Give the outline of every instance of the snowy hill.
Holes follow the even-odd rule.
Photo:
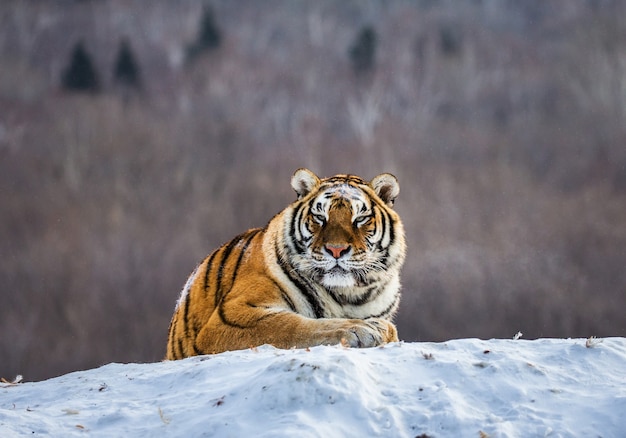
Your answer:
[[[531,437],[535,436],[616,437],[626,435],[626,338],[609,338],[598,340],[573,339],[509,340],[458,340],[441,343],[397,343],[371,349],[346,349],[342,347],[318,347],[307,350],[279,350],[266,346],[255,349],[153,364],[113,364],[40,382],[0,386],[0,436],[165,436],[169,437],[230,436],[341,437],[345,436],[428,437]]]

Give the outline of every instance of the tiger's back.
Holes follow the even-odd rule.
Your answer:
[[[405,257],[404,233],[400,219],[391,207],[399,189],[395,177],[389,174],[381,174],[369,183],[355,176],[341,175],[321,180],[307,169],[300,169],[293,176],[292,185],[299,198],[273,218],[265,228],[251,229],[223,245],[204,260],[190,276],[180,296],[170,325],[166,359],[174,359],[270,344],[280,348],[303,347],[344,342],[352,346],[371,346],[397,340],[396,328],[390,321],[398,307],[400,296],[399,273]]]

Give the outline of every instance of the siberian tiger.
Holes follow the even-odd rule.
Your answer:
[[[286,349],[340,343],[354,347],[370,347],[398,340],[397,331],[391,320],[398,308],[400,297],[400,270],[405,258],[405,242],[403,226],[399,217],[392,207],[400,188],[394,175],[383,173],[368,183],[355,175],[342,175],[321,179],[308,169],[298,169],[292,177],[291,185],[297,194],[297,200],[271,219],[265,228],[251,229],[225,244],[208,256],[190,275],[177,302],[169,330],[166,358],[172,360],[197,355],[244,349],[264,344]]]

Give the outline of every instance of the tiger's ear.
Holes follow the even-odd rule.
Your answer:
[[[399,193],[399,185],[397,179],[394,175],[388,173],[384,173],[377,176],[370,182],[370,186],[374,189],[375,193],[390,207],[392,207],[396,198]]]
[[[291,181],[291,185],[297,194],[299,199],[303,198],[319,185],[320,181],[318,177],[314,173],[309,170],[304,168],[299,168],[294,174]]]

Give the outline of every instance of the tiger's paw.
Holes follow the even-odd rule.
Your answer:
[[[399,340],[396,326],[389,321],[383,319],[377,318],[373,318],[365,320],[366,323],[371,324],[378,328],[379,332],[383,334],[383,343],[394,342],[398,342]]]
[[[385,343],[398,341],[397,330],[394,324],[385,320],[377,318],[373,318],[362,321],[358,320],[353,320],[349,321],[350,326],[342,330],[340,334],[341,338],[341,344],[347,347],[360,348],[375,347]]]

